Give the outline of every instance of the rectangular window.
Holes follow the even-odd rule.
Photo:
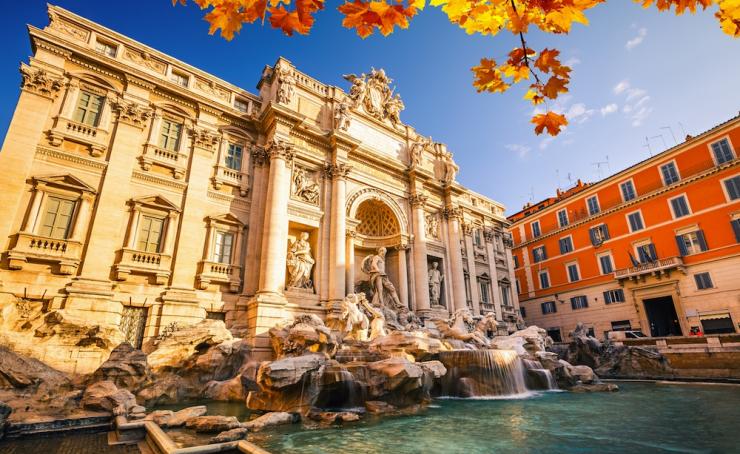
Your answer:
[[[591,241],[594,246],[600,246],[602,243],[610,238],[608,227],[605,223],[597,226],[593,227],[589,230],[589,234]]]
[[[627,216],[629,221],[630,231],[633,232],[641,230],[644,228],[643,220],[642,219],[641,212],[637,212],[631,213]]]
[[[177,72],[173,71],[170,77],[170,80],[175,83],[181,86],[186,87],[188,86],[189,78],[188,76],[182,73]]]
[[[520,307],[520,309],[519,310],[522,317],[522,318],[526,318],[526,311],[524,307]]]
[[[233,144],[229,144],[228,147],[226,157],[226,166],[233,170],[240,171],[241,167],[242,159],[242,154],[243,150],[240,145]]]
[[[703,230],[698,230],[691,232],[676,236],[676,240],[680,255],[683,256],[690,255],[706,251],[708,249]]]
[[[599,261],[602,273],[603,274],[609,274],[613,272],[613,266],[612,259],[611,255],[603,255],[599,256]]]
[[[573,251],[574,249],[572,241],[572,238],[570,236],[559,239],[559,243],[560,253],[565,254]]]
[[[545,271],[539,273],[540,287],[542,289],[546,289],[550,287],[549,278],[549,274]]]
[[[695,280],[698,290],[711,289],[713,285],[710,275],[707,271],[702,273],[698,273],[694,275]]]
[[[533,249],[533,254],[534,262],[537,263],[546,260],[547,258],[546,250],[544,245]]]
[[[610,290],[603,293],[604,297],[605,304],[611,304],[616,303],[625,302],[625,297],[623,289],[617,289],[613,290]]]
[[[557,312],[556,306],[554,301],[549,301],[541,303],[541,306],[542,314],[546,314],[555,313]]]
[[[163,119],[162,122],[160,138],[160,147],[173,151],[178,151],[179,147],[182,130],[182,125],[169,120]]]
[[[248,110],[248,103],[245,101],[238,98],[234,100],[234,108],[242,112],[246,113]]]
[[[519,279],[516,279],[515,282],[515,286],[517,294],[521,294],[521,288]]]
[[[597,196],[592,196],[587,199],[587,204],[588,210],[590,215],[594,215],[600,212],[600,208],[599,203]]]
[[[660,167],[660,171],[663,179],[664,185],[668,186],[679,181],[680,179],[677,168],[673,162],[665,164]]]
[[[117,50],[117,46],[106,42],[101,41],[97,41],[95,46],[95,50],[100,53],[112,58],[116,57]]]
[[[147,252],[158,253],[160,250],[160,243],[163,231],[164,219],[146,215],[142,215],[141,218],[138,239],[138,250]]]
[[[569,264],[571,265],[567,265],[567,270],[568,274],[569,282],[575,282],[580,280],[579,272],[577,264]]]
[[[560,227],[564,227],[568,225],[569,221],[567,211],[566,209],[561,209],[563,210],[558,211],[557,215],[558,217],[558,222]]]
[[[213,258],[214,262],[229,264],[231,263],[231,259],[233,240],[233,233],[222,231],[216,231]]]
[[[540,226],[539,221],[536,221],[531,224],[531,227],[533,238],[538,238],[541,234]]]
[[[623,200],[626,202],[632,200],[636,198],[636,192],[632,181],[627,181],[620,184],[620,188]]]
[[[518,256],[514,255],[512,256],[513,260],[515,269],[519,267]]]
[[[735,219],[731,221],[731,225],[736,239],[736,242],[740,243],[740,219]]]
[[[651,242],[647,244],[641,245],[637,247],[637,252],[640,263],[651,263],[657,261],[657,255],[655,247]]]
[[[740,199],[740,174],[724,181],[724,183],[729,199],[732,200]]]
[[[729,141],[725,138],[711,144],[712,151],[714,155],[716,161],[718,165],[727,162],[732,161],[734,158],[732,151],[730,147]]]
[[[586,296],[580,295],[582,296],[577,296],[573,297],[570,299],[572,308],[574,310],[583,309],[588,307],[588,301]]]
[[[482,302],[484,303],[488,303],[489,301],[488,282],[484,280],[479,280],[480,296]]]
[[[548,328],[546,331],[548,336],[554,341],[552,342],[562,342],[562,339],[561,332],[560,328]]]
[[[611,323],[612,331],[630,331],[632,330],[631,323],[629,320],[622,320],[618,321],[612,321]]]
[[[482,247],[482,241],[481,230],[479,229],[475,229],[474,232],[474,242],[475,246],[480,247]]]
[[[42,236],[57,239],[67,239],[68,237],[75,206],[75,202],[70,200],[52,196],[48,196],[43,219],[39,233]]]
[[[686,198],[684,195],[671,199],[670,198],[670,203],[674,218],[679,218],[690,214],[688,204]]]
[[[104,97],[85,91],[81,91],[78,100],[74,116],[74,121],[95,127],[97,127],[104,102]]]
[[[510,306],[510,287],[506,285],[502,285],[501,288],[502,304],[505,308]]]

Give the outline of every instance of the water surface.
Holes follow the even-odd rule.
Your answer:
[[[252,440],[274,453],[363,453],[403,454],[432,453],[721,453],[740,452],[740,386],[712,385],[690,385],[620,382],[621,392],[584,394],[561,392],[540,393],[528,398],[504,400],[437,399],[432,407],[415,416],[369,419],[339,428],[306,430],[297,425],[252,435]]]

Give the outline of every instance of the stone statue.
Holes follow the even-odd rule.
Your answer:
[[[291,243],[287,258],[287,262],[289,277],[288,288],[301,288],[308,289],[312,288],[311,272],[315,262],[311,254],[310,245],[308,241],[309,235],[307,232],[301,232],[299,238]]]
[[[385,106],[385,111],[388,118],[394,126],[400,124],[400,112],[406,107],[397,93],[396,95],[388,99]]]
[[[428,272],[430,302],[432,306],[436,306],[440,305],[440,298],[441,284],[444,278],[439,269],[438,268],[439,265],[438,262],[432,262],[432,268]]]
[[[359,341],[367,341],[368,329],[370,323],[367,317],[360,308],[361,301],[366,301],[364,294],[352,294],[347,295],[343,300],[341,304],[341,318],[345,323],[342,331],[343,339],[349,339]]]
[[[317,183],[309,178],[305,170],[299,167],[295,167],[293,174],[293,195],[306,202],[318,205],[319,195],[320,190],[318,183]]]
[[[281,65],[276,68],[279,85],[277,96],[278,103],[286,104],[290,103],[295,91],[294,84],[295,86],[295,78],[292,69]]]
[[[453,161],[451,153],[445,153],[444,158],[444,175],[442,181],[446,184],[451,184],[455,179],[458,169],[457,165]]]
[[[334,124],[335,128],[343,131],[347,131],[350,126],[350,117],[349,113],[350,107],[346,101],[342,101],[342,102],[335,106],[334,119],[335,123]]]
[[[342,76],[352,83],[349,94],[354,109],[362,108],[367,114],[379,120],[389,120],[392,124],[397,125],[400,121],[400,113],[405,107],[399,95],[394,95],[392,89],[388,86],[393,82],[385,73],[383,69],[377,70],[373,68],[369,75],[365,74],[358,75],[354,74],[347,74]]]
[[[424,138],[419,137],[411,146],[409,152],[410,164],[411,168],[420,167],[422,164],[423,153],[426,145]]]
[[[475,326],[475,331],[479,333],[484,337],[489,338],[489,333],[491,333],[495,336],[498,330],[498,323],[496,319],[494,314],[489,312],[483,316],[478,321]]]
[[[353,74],[342,75],[344,79],[352,83],[350,90],[349,96],[353,103],[353,107],[359,107],[363,101],[366,89],[366,76],[363,72],[360,76]]]
[[[438,239],[439,226],[438,217],[436,213],[426,216],[425,223],[426,228],[425,230],[426,236],[431,238]]]
[[[386,247],[380,247],[375,255],[370,255],[363,260],[362,268],[364,272],[370,275],[370,283],[373,293],[372,305],[376,307],[386,306],[390,303],[397,307],[402,306],[394,286],[388,277],[385,270],[385,263]]]
[[[467,309],[461,309],[454,312],[449,320],[437,319],[432,320],[443,338],[447,338],[459,340],[467,343],[471,343],[481,348],[490,348],[490,340],[484,335],[477,331],[470,331],[467,325],[471,325],[475,322]]]
[[[373,307],[364,296],[364,294],[360,294],[359,302],[370,315],[371,319],[370,324],[370,334],[368,340],[372,341],[377,338],[385,336],[388,334],[385,328],[386,319],[381,308]]]

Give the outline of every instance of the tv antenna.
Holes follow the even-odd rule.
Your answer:
[[[668,129],[674,141],[674,144],[677,145],[678,143],[671,127],[669,126],[665,126],[660,128],[661,129]]]
[[[652,151],[648,137],[646,135],[645,140],[645,145],[643,145],[644,148],[645,146],[648,150],[651,157],[653,156]]]
[[[685,138],[687,136],[686,132],[681,122],[678,123],[678,124],[680,127]]]
[[[609,169],[610,171],[609,161],[608,154],[605,161],[601,161],[593,162],[590,164],[596,166],[597,173],[598,175],[598,179],[601,180],[603,176],[602,170],[602,166],[606,166],[608,171]]]
[[[652,136],[651,139],[653,139],[660,138],[664,146],[664,150],[668,148],[668,147],[662,134],[658,134],[660,135]]]
[[[569,183],[569,187],[573,187],[572,176],[571,172],[568,172],[567,175],[567,179]]]

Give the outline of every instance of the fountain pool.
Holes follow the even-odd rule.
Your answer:
[[[531,398],[503,399],[437,399],[432,407],[417,415],[387,418],[372,418],[339,428],[306,430],[297,425],[251,435],[250,440],[275,453],[391,453],[395,454],[428,453],[513,453],[544,452],[573,453],[591,452],[606,453],[652,453],[671,452],[722,453],[737,452],[737,423],[740,419],[740,386],[720,385],[687,385],[652,383],[620,382],[620,393],[591,393],[547,392],[535,393]]]

